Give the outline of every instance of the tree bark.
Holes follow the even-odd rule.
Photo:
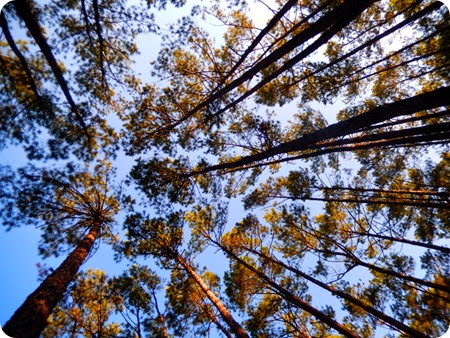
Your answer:
[[[206,285],[202,279],[186,261],[181,255],[176,255],[175,259],[192,277],[204,292],[218,310],[224,320],[229,326],[231,330],[237,337],[248,338],[249,337],[245,330],[241,326],[233,317],[226,307],[210,288]]]
[[[100,233],[101,224],[98,222],[93,224],[89,232],[54,272],[53,272],[44,280],[34,292],[30,294],[5,325],[3,329],[6,334],[15,338],[38,338],[47,325],[47,320],[56,305],[62,298],[68,286],[75,276],[81,266],[86,259]]]
[[[36,98],[40,99],[41,98],[38,92],[37,86],[31,71],[25,58],[17,46],[10,32],[6,18],[3,12],[0,12],[0,25],[2,29],[4,35],[11,49],[18,58],[27,77],[30,87],[35,94]]]
[[[164,129],[165,132],[170,131],[202,109],[207,107],[211,104],[256,75],[257,73],[266,68],[296,48],[322,32],[327,31],[317,40],[324,40],[324,43],[315,42],[307,48],[309,54],[318,48],[332,37],[337,32],[353,20],[372,4],[379,0],[347,0],[340,5],[324,15],[308,27],[300,32],[287,42],[260,61],[253,67],[244,73],[244,74],[210,96],[204,101],[193,108],[179,120]],[[293,64],[289,66],[285,63],[283,71],[289,68],[305,56],[303,52],[290,60]]]
[[[450,85],[425,93],[374,108],[364,113],[333,124],[311,133],[303,135],[296,139],[281,144],[272,148],[253,155],[245,156],[235,161],[217,164],[198,171],[194,171],[183,175],[188,177],[196,175],[224,169],[234,169],[273,157],[277,155],[292,152],[307,150],[311,146],[324,141],[346,136],[357,132],[366,127],[394,118],[411,114],[418,112],[443,106],[450,105]],[[362,145],[356,148],[365,149],[363,148],[377,147],[376,143],[373,145]],[[332,153],[333,149],[317,151],[317,155],[324,153]],[[341,151],[353,150],[350,146],[348,149],[343,146]],[[308,157],[308,153],[297,157]]]
[[[18,16],[22,19],[31,35],[34,39],[48,63],[64,95],[79,123],[85,132],[87,132],[87,127],[83,117],[83,115],[73,99],[68,87],[66,80],[64,79],[63,72],[56,59],[46,38],[43,33],[43,30],[39,22],[37,12],[34,7],[34,3],[30,0],[15,0],[14,5]]]
[[[287,264],[272,257],[270,257],[258,251],[248,248],[244,249],[259,256],[269,261],[279,265],[292,272],[313,283],[335,295],[342,298],[355,305],[363,309],[374,316],[398,329],[407,334],[413,337],[427,338],[428,336],[402,323],[380,311],[354,297],[349,294],[339,290],[322,282],[295,268],[294,268]]]
[[[364,266],[370,270],[401,279],[405,281],[409,281],[420,285],[425,286],[439,290],[450,294],[450,287],[445,285],[418,278],[411,276],[389,269],[373,264],[363,261],[349,252],[341,252],[330,250],[323,250],[314,248],[313,250],[317,252],[326,254],[335,255],[347,258],[354,262],[354,265],[358,266]],[[339,244],[338,247],[342,247]],[[335,241],[330,241],[335,243]]]
[[[274,289],[287,301],[312,315],[321,321],[337,331],[347,337],[356,338],[360,336],[352,332],[347,328],[311,305],[292,293],[287,290],[271,279],[265,274],[246,262],[240,258],[229,249],[217,242],[209,238],[216,245],[220,248],[229,256],[241,264],[259,277],[263,280]]]
[[[327,202],[350,203],[373,204],[391,205],[410,206],[447,209],[449,208],[449,204],[447,200],[440,200],[438,201],[434,200],[419,202],[415,200],[404,198],[397,198],[397,200],[388,200],[389,197],[371,196],[370,195],[369,199],[365,198],[342,198],[322,197],[324,198],[316,197],[297,197],[286,195],[269,195],[268,198],[286,199],[297,200],[322,201]]]
[[[352,235],[353,234],[372,237],[391,241],[399,242],[416,246],[418,246],[422,247],[439,251],[450,254],[450,248],[445,247],[436,245],[430,243],[426,243],[417,241],[410,240],[403,238],[393,237],[389,236],[370,233],[362,232],[357,232],[351,231]]]

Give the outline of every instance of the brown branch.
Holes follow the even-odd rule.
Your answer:
[[[321,129],[305,135],[291,141],[286,142],[257,154],[245,156],[235,161],[231,162],[222,163],[210,166],[202,170],[194,171],[183,176],[192,176],[196,175],[224,169],[234,169],[250,165],[255,162],[286,153],[307,150],[312,146],[324,141],[349,135],[369,126],[394,118],[446,105],[450,105],[450,86],[437,89],[405,99],[374,108],[364,113],[333,124]],[[360,149],[366,149],[390,144],[387,142],[371,143],[356,146],[348,147],[335,148],[317,151],[310,154],[304,154],[287,159],[278,160],[270,163],[276,163],[293,159],[304,158],[321,155],[328,153],[343,151],[350,151]],[[407,144],[406,139],[404,140],[398,140],[391,144]]]
[[[412,22],[424,16],[430,12],[439,9],[443,4],[437,1],[418,12],[404,20],[398,24],[389,29],[373,38],[367,41],[353,50],[345,54],[333,61],[325,65],[293,82],[289,84],[287,89],[301,82],[310,77],[315,75],[352,56],[358,52],[364,49],[378,41],[386,37],[407,25]],[[409,46],[403,48],[401,49],[405,49],[422,41],[424,39],[415,42]],[[433,36],[439,32],[437,31],[430,35],[426,37],[427,39]],[[387,57],[389,58],[400,52],[399,50],[393,54]],[[373,64],[366,67],[370,67],[382,61],[379,60]]]
[[[7,41],[11,49],[18,58],[27,77],[30,88],[38,99],[41,97],[38,92],[37,86],[27,62],[25,58],[17,46],[10,32],[6,18],[3,12],[0,12],[0,25]]]
[[[439,251],[446,253],[450,253],[450,248],[422,242],[410,240],[403,238],[394,237],[366,232],[364,232],[350,231],[350,233],[358,235],[365,236],[373,237],[385,240],[393,241],[422,247]]]
[[[79,123],[85,132],[87,137],[89,137],[86,124],[83,117],[83,113],[76,105],[69,90],[68,85],[63,75],[63,72],[56,59],[44,35],[43,30],[39,22],[37,11],[32,0],[15,0],[14,3],[15,8],[18,15],[23,21],[46,59],[64,95]]]
[[[373,3],[378,0],[346,0],[345,2],[320,18],[314,23],[291,39],[258,63],[253,67],[242,75],[212,95],[192,109],[184,116],[172,124],[163,128],[164,132],[169,132],[195,114],[195,113],[208,106],[245,82],[249,80],[259,72],[272,64],[299,46],[312,38],[324,30],[326,32],[319,38],[320,42],[316,41],[306,49],[309,54],[319,47],[338,31],[349,23]],[[301,60],[305,53],[296,57]],[[283,71],[290,66],[285,64]],[[290,62],[299,62],[294,58]]]
[[[286,269],[293,272],[303,278],[341,298],[359,307],[379,319],[389,324],[403,332],[415,337],[421,337],[426,338],[428,336],[402,323],[382,312],[347,293],[344,292],[324,283],[301,271],[271,256],[269,256],[251,248],[244,247],[244,249],[259,256],[264,259],[281,266]]]
[[[104,67],[104,42],[102,34],[102,29],[100,21],[100,15],[99,11],[98,0],[93,0],[94,14],[95,18],[95,22],[96,32],[98,37],[99,43],[99,57],[100,67],[102,79],[102,85],[103,89],[107,89],[108,86],[106,78],[106,73]]]
[[[286,62],[279,68],[250,89],[244,94],[211,116],[206,118],[205,122],[212,120],[229,109],[235,106],[250,96],[265,85],[280,75],[287,70],[292,68],[292,67],[326,43],[338,32],[352,21],[365,10],[368,6],[363,7],[363,0],[357,8],[347,9],[348,17],[339,18],[342,20],[336,22],[329,28],[318,38],[301,52]],[[375,2],[376,0],[371,2]]]

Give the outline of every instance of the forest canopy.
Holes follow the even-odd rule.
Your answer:
[[[16,338],[47,337],[440,337],[450,327],[450,112],[450,14],[443,2],[427,0],[266,0],[205,1],[183,0],[16,0],[5,5],[0,15],[0,150],[5,154],[25,154],[27,159],[11,163],[4,157],[0,164],[0,217],[5,237],[20,227],[37,229],[42,236],[35,249],[41,258],[61,257],[57,265],[39,264],[38,287],[29,294],[14,289],[20,299],[16,309],[0,322],[5,333]],[[124,267],[120,275],[90,265],[90,256],[104,254],[104,245],[115,253],[104,257],[110,267]]]

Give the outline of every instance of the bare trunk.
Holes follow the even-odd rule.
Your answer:
[[[271,195],[267,197],[274,198],[285,199],[298,200],[321,201],[327,202],[350,203],[378,204],[387,205],[414,206],[418,207],[435,208],[439,208],[446,209],[449,207],[449,203],[447,201],[433,200],[429,200],[430,202],[426,200],[422,202],[418,202],[413,200],[406,199],[389,200],[378,197],[379,199],[348,198],[336,198],[322,197],[324,198],[316,197],[295,197],[287,195]],[[375,195],[373,198],[377,198]]]
[[[248,338],[249,337],[245,330],[241,326],[233,317],[226,307],[210,288],[206,285],[202,279],[192,268],[185,260],[184,258],[177,254],[176,258],[177,262],[183,266],[186,271],[187,271],[200,287],[218,310],[224,320],[229,326],[231,330],[237,337]]]
[[[428,337],[428,336],[402,323],[369,305],[346,293],[324,283],[306,274],[299,270],[288,265],[283,262],[252,249],[244,248],[247,250],[269,261],[279,265],[287,269],[328,291],[337,296],[342,298],[355,305],[363,309],[369,313],[407,334],[413,337],[420,337],[424,338]]]
[[[449,253],[450,255],[450,248],[422,242],[410,240],[404,238],[400,238],[382,235],[370,233],[362,232],[356,232],[352,231],[353,234],[366,236],[392,241],[404,243],[412,245],[440,251],[445,253]]]
[[[17,0],[13,2],[18,15],[23,21],[46,59],[65,97],[78,121],[85,132],[86,132],[86,125],[82,113],[75,103],[71,94],[67,83],[63,76],[63,72],[57,61],[47,40],[43,33],[43,30],[39,22],[37,13],[32,0]]]
[[[240,167],[247,166],[257,162],[266,160],[277,155],[293,152],[308,150],[312,146],[319,143],[336,138],[346,136],[358,132],[364,128],[398,117],[412,114],[418,112],[443,106],[450,105],[450,87],[443,87],[426,93],[380,106],[361,114],[333,124],[329,126],[274,147],[256,154],[243,157],[235,161],[217,164],[198,171],[194,171],[183,176],[192,176],[225,169],[236,169]],[[395,142],[383,142],[371,144],[359,145],[351,147],[342,147],[335,150],[333,148],[318,151],[312,154],[304,154],[290,158],[292,159],[303,158],[321,155],[338,151],[350,151],[360,149],[375,148],[387,145],[404,144],[404,141],[399,140]],[[428,140],[426,137],[422,139],[411,138],[410,143]]]
[[[371,270],[378,272],[395,277],[402,279],[406,281],[409,281],[442,291],[450,294],[450,286],[448,286],[432,282],[422,279],[417,278],[407,275],[388,269],[380,267],[376,265],[372,264],[359,260],[355,260],[356,264],[369,268]]]
[[[62,298],[68,286],[73,279],[90,252],[95,241],[98,237],[100,230],[100,223],[95,223],[87,234],[56,270],[49,275],[39,286],[34,292],[30,294],[5,325],[3,329],[6,334],[15,338],[37,338],[47,325],[47,320],[56,305]]]
[[[411,276],[389,269],[373,264],[366,262],[361,260],[350,252],[342,252],[330,250],[312,249],[317,252],[334,255],[348,258],[353,262],[355,266],[363,266],[371,270],[404,280],[405,281],[409,281],[420,285],[425,286],[439,290],[450,294],[450,287],[445,285],[429,281]]]
[[[251,271],[263,280],[270,286],[278,292],[285,300],[292,304],[309,313],[321,321],[337,331],[347,337],[356,338],[360,336],[352,332],[347,328],[300,298],[279,285],[265,274],[246,262],[240,258],[230,250],[219,243],[214,241],[214,243],[224,251],[228,255]]]
[[[37,98],[40,98],[35,80],[25,58],[17,46],[10,32],[6,18],[3,12],[0,12],[0,25],[2,29],[4,35],[11,49],[18,58],[27,77],[30,87],[34,93]]]
[[[282,72],[290,68],[296,63],[319,48],[324,43],[359,15],[377,0],[346,0],[345,2],[327,13],[296,35],[290,40],[277,49],[239,77],[212,95],[188,112],[179,120],[166,128],[165,131],[169,131],[177,126],[202,109],[207,107],[245,82],[254,77],[257,73],[266,68],[301,45],[323,32],[325,33],[312,44],[306,48],[307,52],[301,53],[286,63],[281,71]],[[272,79],[265,79],[258,85],[262,86]],[[228,106],[220,110],[217,115],[229,108]],[[236,100],[233,104],[237,104]]]

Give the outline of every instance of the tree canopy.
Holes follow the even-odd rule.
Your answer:
[[[444,335],[450,324],[450,150],[450,12],[442,2],[429,0],[242,0],[230,1],[158,0],[136,1],[114,0],[15,0],[4,7],[0,16],[0,149],[3,153],[18,151],[27,154],[25,163],[10,166],[6,158],[0,166],[0,218],[7,232],[21,226],[35,227],[43,234],[37,250],[43,258],[64,255],[64,261],[57,268],[41,268],[38,286],[9,318],[2,318],[5,333],[17,337],[189,337],[194,336],[261,337],[424,337]],[[100,241],[116,252],[107,264],[125,268],[117,276],[89,265],[89,257],[95,254]]]

